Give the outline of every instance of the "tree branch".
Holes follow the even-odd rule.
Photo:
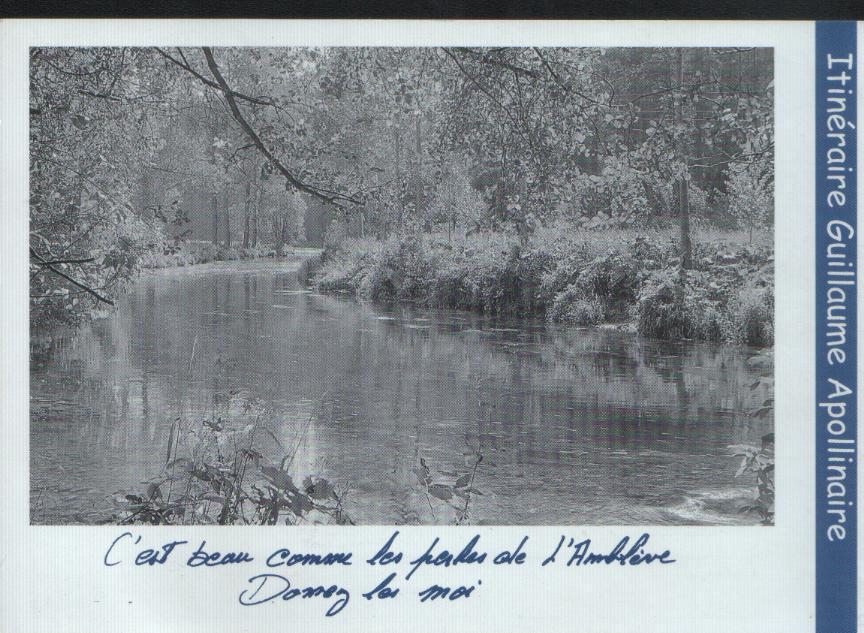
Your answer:
[[[46,261],[44,260],[37,263],[41,266],[46,266],[60,264],[77,264],[88,263],[94,261],[93,257],[88,258],[72,259],[61,259]]]
[[[574,89],[570,86],[564,83],[558,74],[553,69],[549,63],[543,55],[538,47],[531,47],[541,61],[543,65],[556,82],[565,92],[569,92],[575,94],[584,100],[595,105],[605,105],[600,102],[589,97]]]
[[[93,296],[98,300],[109,305],[114,305],[113,301],[103,296],[88,286],[78,281],[69,275],[55,267],[53,262],[46,260],[42,257],[30,246],[29,252],[36,259],[38,264],[45,267],[87,293]]]
[[[515,74],[529,77],[533,79],[539,79],[538,74],[536,71],[512,64],[502,59],[497,59],[491,56],[488,52],[485,55],[469,48],[458,48],[454,49],[473,58],[481,63],[500,67],[509,70]]]
[[[230,91],[232,96],[247,102],[258,105],[275,107],[274,100],[267,100],[249,96],[223,87],[218,83],[208,79],[199,73],[184,61],[179,60],[173,57],[158,47],[154,49],[161,55],[173,63],[194,76],[206,85],[216,90],[224,93],[226,90]]]
[[[121,102],[121,99],[112,95],[108,93],[98,93],[88,90],[82,89],[78,91],[81,95],[95,98],[99,98],[104,99],[115,102]]]
[[[230,88],[222,74],[214,58],[210,47],[202,47],[209,68],[230,108],[231,114],[246,134],[266,159],[275,166],[291,186],[314,197],[338,207],[344,208],[340,201],[356,204],[361,203],[357,198],[336,193],[327,193],[323,190],[303,182],[293,175],[269,149],[244,117],[239,108],[235,99],[236,93]]]

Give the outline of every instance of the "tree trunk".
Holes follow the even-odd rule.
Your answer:
[[[250,242],[251,196],[251,184],[247,179],[245,190],[245,208],[244,221],[243,244],[243,249],[248,249]]]
[[[421,121],[419,116],[417,116],[415,129],[416,135],[416,145],[415,150],[416,154],[415,191],[415,213],[418,220],[422,219],[427,233],[431,233],[431,223],[430,219],[424,217],[423,208],[423,190],[422,167]]]
[[[219,214],[218,207],[218,197],[214,194],[211,201],[212,219],[212,242],[214,245],[218,245]]]
[[[258,245],[258,236],[259,218],[261,214],[261,210],[263,197],[263,189],[259,180],[259,186],[256,192],[256,201],[252,225],[252,246],[255,247]]]
[[[404,202],[402,198],[401,145],[401,140],[399,132],[399,126],[395,125],[393,126],[395,153],[395,171],[397,190],[397,204],[399,211],[399,232],[402,233],[404,229]]]
[[[282,217],[280,233],[280,246],[284,246],[288,244],[290,240],[290,237],[288,233],[289,221],[289,217],[287,214],[283,214]]]
[[[225,238],[225,246],[230,249],[231,246],[231,238],[230,215],[230,207],[226,204],[224,207]]]
[[[281,219],[278,214],[278,210],[273,210],[273,237],[276,244],[277,251],[281,251],[282,246],[281,237],[282,233],[281,228]]]
[[[675,118],[679,128],[676,132],[676,142],[678,158],[684,167],[684,174],[677,181],[680,234],[681,266],[684,270],[692,268],[692,246],[690,232],[689,205],[688,176],[688,162],[689,154],[687,144],[687,133],[683,130],[684,122],[683,104],[684,92],[684,53],[682,48],[677,48],[678,76],[678,89],[675,96]]]

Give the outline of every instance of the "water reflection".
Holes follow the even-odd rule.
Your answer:
[[[465,472],[467,454],[479,449],[484,456],[475,484],[483,494],[472,501],[471,520],[482,524],[557,524],[756,523],[756,518],[738,513],[737,506],[754,491],[752,482],[733,478],[737,464],[724,450],[729,443],[754,442],[774,424],[746,414],[766,397],[762,387],[750,389],[758,373],[745,362],[754,349],[651,341],[613,330],[552,329],[539,320],[498,320],[460,312],[382,308],[306,291],[298,284],[295,261],[211,265],[160,272],[143,278],[113,316],[57,337],[50,357],[34,357],[31,369],[31,467],[34,522],[93,521],[105,507],[105,496],[157,474],[163,462],[173,419],[196,420],[225,410],[233,393],[258,401],[276,439],[268,449],[276,457],[285,446],[301,445],[293,468],[302,474],[320,474],[351,488],[346,508],[358,523],[447,523],[453,514],[431,510],[412,470],[423,456],[435,474]]]

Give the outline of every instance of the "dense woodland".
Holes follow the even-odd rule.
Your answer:
[[[204,48],[35,48],[31,50],[31,228],[31,314],[34,328],[58,321],[71,322],[112,304],[140,268],[284,254],[292,245],[324,246],[326,260],[316,283],[321,290],[350,292],[362,297],[497,312],[529,312],[574,325],[630,320],[645,335],[771,344],[773,335],[773,62],[771,49],[589,48]]]

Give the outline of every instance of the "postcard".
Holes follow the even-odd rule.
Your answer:
[[[0,187],[4,225],[0,238],[3,437],[0,458],[4,497],[0,520],[0,631],[329,631],[497,631],[848,633],[858,630],[857,263],[858,24],[852,22],[234,21],[0,21]]]

